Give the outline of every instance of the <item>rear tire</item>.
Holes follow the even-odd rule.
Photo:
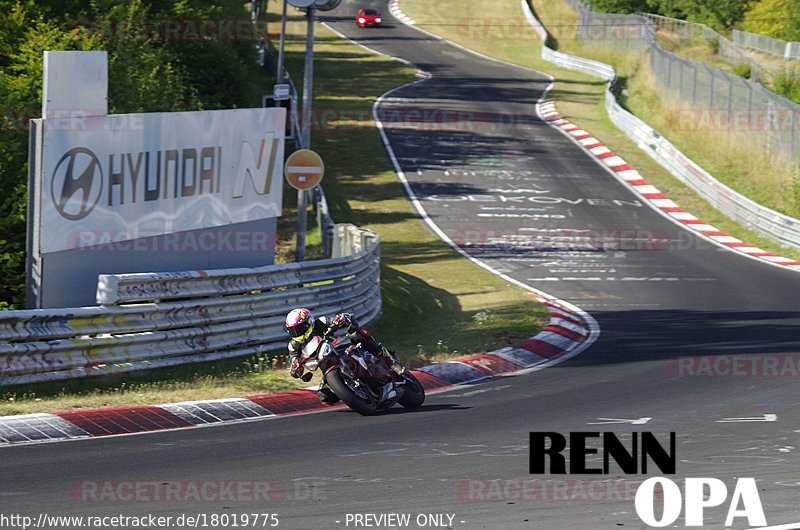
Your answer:
[[[410,371],[403,375],[406,381],[404,385],[404,395],[397,401],[403,406],[407,408],[418,408],[424,403],[425,397],[424,387]]]
[[[338,367],[330,370],[325,377],[329,388],[350,408],[363,415],[372,415],[376,413],[377,409],[377,400],[364,388],[354,388],[352,381],[341,373]]]

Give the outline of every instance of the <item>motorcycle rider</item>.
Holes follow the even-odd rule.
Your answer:
[[[402,374],[403,366],[379,343],[375,340],[367,330],[359,327],[354,316],[349,313],[340,313],[330,320],[326,315],[316,319],[311,311],[305,308],[295,308],[286,315],[285,328],[291,339],[287,347],[291,358],[290,373],[294,378],[303,378],[304,367],[300,362],[300,357],[303,347],[315,336],[324,336],[326,333],[347,327],[347,335],[353,345],[358,345],[379,359],[384,357],[390,370],[397,374]],[[338,397],[323,383],[317,393],[320,400],[325,404],[332,405],[339,401]]]

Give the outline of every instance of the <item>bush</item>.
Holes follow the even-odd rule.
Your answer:
[[[718,36],[713,38],[706,41],[712,54],[714,55],[718,55],[719,53],[719,47],[720,45]]]
[[[741,63],[733,66],[733,73],[738,76],[747,79],[751,77],[751,63]]]
[[[771,84],[770,89],[777,94],[781,95],[796,103],[800,103],[800,76],[797,71],[784,69],[781,69],[775,76]]]

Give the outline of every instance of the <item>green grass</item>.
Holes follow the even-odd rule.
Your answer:
[[[413,365],[484,352],[514,344],[539,332],[550,317],[545,308],[525,291],[506,282],[466,260],[428,231],[412,212],[386,156],[371,117],[371,105],[384,91],[415,80],[414,70],[339,39],[321,26],[316,26],[314,105],[318,124],[312,130],[311,147],[322,155],[326,168],[323,184],[333,219],[374,230],[381,236],[382,317],[367,326],[379,340]],[[115,375],[107,377],[12,387],[0,387],[0,415],[48,412],[90,408],[155,404],[189,400],[249,396],[285,390],[309,385],[287,376],[285,355],[280,352],[261,356]],[[296,192],[286,185],[284,197],[284,215],[279,221],[278,261],[293,261],[296,214]],[[290,9],[291,21],[287,29],[287,68],[301,85],[305,26],[303,19]],[[307,259],[320,256],[320,239],[313,216],[308,212]],[[264,92],[271,92],[272,79],[264,79]]]
[[[298,388],[296,380],[289,377],[284,370],[273,370],[284,366],[285,359],[263,355],[246,358],[105,376],[101,378],[83,378],[64,383],[42,383],[31,385],[8,387],[0,387],[0,415],[10,415],[122,406],[150,405],[191,400],[239,397]]]
[[[771,252],[800,260],[800,250],[783,247],[758,236],[722,214],[653,160],[610,121],[604,107],[605,82],[595,77],[559,68],[541,59],[541,43],[518,27],[504,27],[505,22],[500,17],[475,15],[454,20],[445,13],[457,11],[459,0],[443,0],[433,3],[423,0],[403,0],[402,8],[420,27],[467,47],[498,59],[528,67],[551,74],[556,82],[547,99],[553,99],[560,113],[575,124],[588,131],[640,172],[647,181],[655,186],[685,209],[730,235]],[[631,111],[656,129],[680,149],[717,178],[735,188],[735,183],[746,183],[749,187],[741,193],[755,189],[785,195],[786,186],[793,186],[796,181],[794,169],[755,152],[738,148],[732,142],[716,143],[708,141],[708,134],[704,132],[695,135],[683,134],[669,123],[670,110],[675,108],[673,102],[665,100],[646,75],[637,75],[643,71],[641,58],[629,53],[581,45],[575,38],[576,12],[561,0],[531,0],[534,11],[553,37],[551,46],[562,52],[598,60],[615,66],[623,86],[629,87],[630,94],[623,103]],[[524,23],[518,0],[472,0],[470,13],[507,13]],[[769,178],[758,185],[752,184],[754,178]]]

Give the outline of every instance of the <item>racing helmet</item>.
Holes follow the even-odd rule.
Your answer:
[[[285,321],[285,328],[292,340],[304,345],[312,336],[315,322],[313,314],[307,308],[297,308],[289,312]]]

